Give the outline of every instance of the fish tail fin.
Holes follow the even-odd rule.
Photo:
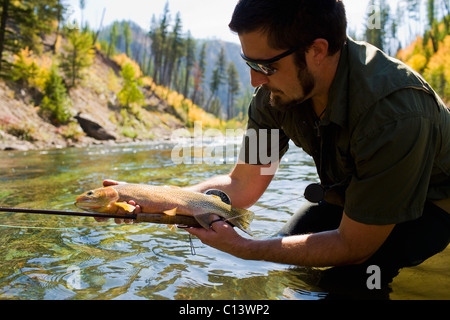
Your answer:
[[[249,210],[231,207],[231,214],[227,214],[225,220],[234,226],[239,228],[244,232],[250,235],[250,224],[254,217],[254,213]],[[211,221],[210,216],[213,213],[194,213],[194,217],[204,229],[209,229]]]
[[[251,211],[245,209],[237,208],[232,207],[231,210],[233,214],[233,217],[227,219],[227,221],[234,225],[243,231],[249,234],[250,226],[250,224],[254,217],[254,213]]]

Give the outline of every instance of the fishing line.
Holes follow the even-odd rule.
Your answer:
[[[277,207],[286,203],[289,203],[306,197],[303,195],[289,200],[286,200],[282,202],[275,204],[271,205],[267,207],[260,208],[254,211],[253,212],[253,213],[257,213],[257,212],[273,208]]]
[[[5,225],[0,225],[0,227],[5,228],[22,229],[30,229],[47,230],[67,230],[76,229],[79,227],[67,228],[61,228],[45,227],[41,227],[23,226]]]
[[[226,219],[221,219],[225,222],[229,222],[231,223],[233,222],[229,220],[234,220],[238,218],[243,217],[250,214],[254,214],[261,211],[277,207],[283,204],[288,203],[305,198],[305,196],[303,195],[298,197],[275,204],[271,205],[267,207],[260,208],[256,210],[252,211],[236,216]]]
[[[189,233],[189,242],[191,253],[191,255],[195,256],[196,255],[196,251],[193,243],[191,235]]]
[[[310,202],[314,203],[318,203],[324,200],[326,190],[321,184],[317,183],[309,184],[305,189],[304,194],[298,197],[288,200],[266,207],[258,209],[254,211],[245,213],[225,220],[223,221],[227,222],[234,219],[259,212],[270,208],[274,208],[284,204],[303,199],[305,199]]]

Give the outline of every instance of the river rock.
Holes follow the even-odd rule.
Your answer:
[[[75,118],[78,122],[80,126],[86,134],[87,135],[97,140],[116,140],[116,138],[113,134],[109,132],[98,123],[92,119],[80,113],[78,113],[75,117]]]

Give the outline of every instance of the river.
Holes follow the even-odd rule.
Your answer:
[[[261,300],[318,300],[336,298],[425,299],[450,299],[450,247],[416,267],[402,269],[386,288],[370,290],[353,289],[343,281],[333,285],[324,285],[322,280],[325,269],[297,267],[257,261],[244,261],[204,245],[197,239],[190,239],[186,232],[155,224],[117,225],[112,222],[97,223],[92,218],[48,216],[13,213],[0,213],[0,299],[53,300],[67,299],[82,300],[136,299],[167,300],[187,299],[198,300],[230,299]],[[172,162],[172,143],[156,143],[91,147],[87,148],[21,152],[0,152],[0,206],[5,207],[63,210],[76,210],[73,204],[76,196],[90,189],[100,187],[103,180],[107,178],[136,183],[185,186],[196,183],[218,174],[225,174],[233,167],[237,152],[233,154],[222,152],[220,143],[215,145],[216,150],[200,161],[177,163]],[[265,194],[251,210],[257,213],[251,227],[253,237],[262,239],[273,236],[290,217],[293,211],[304,203],[302,196],[305,187],[318,179],[311,158],[293,146],[284,158],[276,177]],[[365,285],[368,277],[360,280]]]

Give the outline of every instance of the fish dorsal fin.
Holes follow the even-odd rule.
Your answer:
[[[115,204],[116,206],[121,208],[125,210],[125,211],[130,213],[134,212],[134,211],[136,207],[127,203],[123,202],[116,202]]]
[[[169,216],[175,216],[176,214],[177,208],[173,208],[175,209],[172,209],[164,211],[162,212]]]
[[[208,195],[210,196],[222,201],[222,200],[219,196],[215,195]]]

